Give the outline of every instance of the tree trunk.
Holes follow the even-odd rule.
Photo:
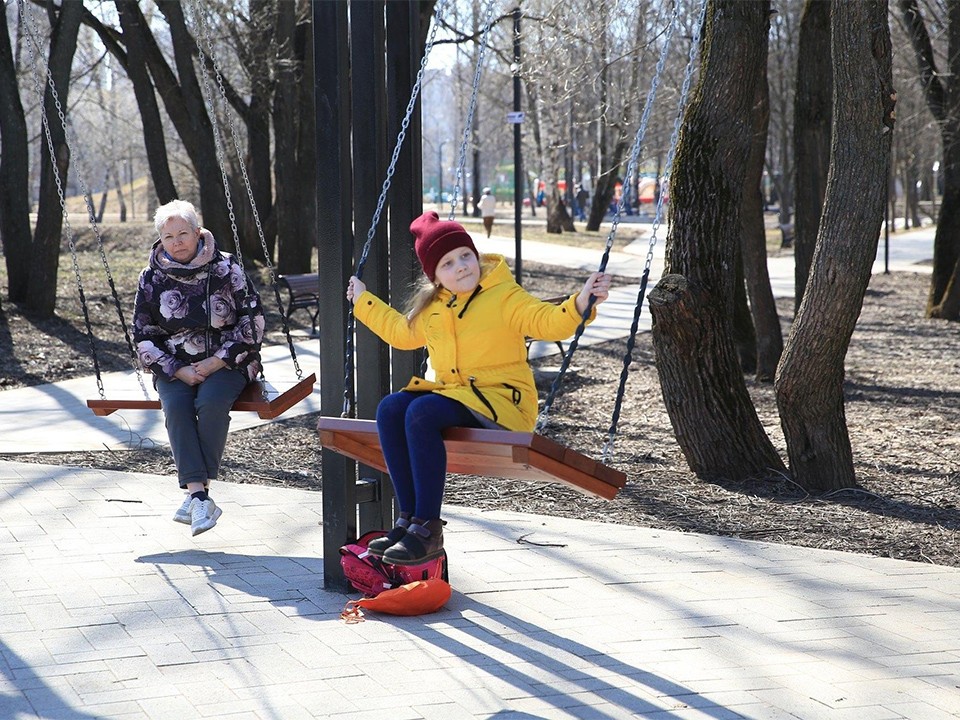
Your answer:
[[[912,45],[928,107],[939,125],[943,147],[943,197],[934,242],[934,252],[930,291],[927,304],[927,317],[940,317],[951,320],[960,320],[960,303],[956,297],[960,290],[957,270],[960,259],[960,110],[957,106],[960,95],[960,5],[955,1],[948,3],[947,49],[948,67],[941,71],[937,66],[931,41],[916,0],[898,0],[906,29]]]
[[[298,125],[297,156],[295,182],[300,191],[301,197],[300,211],[297,216],[298,225],[295,231],[301,245],[297,252],[297,257],[313,257],[317,251],[317,136],[315,102],[315,90],[314,37],[312,23],[300,22],[297,28],[295,45],[297,58],[302,70],[299,86],[300,97],[298,105],[300,117]],[[307,19],[311,16],[309,9],[310,3],[305,1]],[[432,6],[432,2],[426,4]]]
[[[296,171],[299,130],[299,87],[303,77],[302,58],[295,58],[294,36],[296,27],[295,7],[293,3],[282,3],[277,9],[277,49],[278,55],[277,78],[274,88],[273,120],[275,131],[275,147],[274,166],[275,176],[279,178],[292,177]],[[282,273],[296,273],[309,272],[311,265],[311,246],[300,233],[297,217],[303,207],[304,200],[299,187],[292,183],[278,183],[276,189],[278,253],[278,270]]]
[[[846,90],[836,95],[829,176],[819,236],[806,289],[777,374],[776,391],[792,474],[803,487],[816,493],[856,485],[851,447],[845,420],[843,395],[844,359],[871,275],[883,216],[895,101],[892,80],[890,39],[884,0],[872,0],[852,3],[834,3],[831,32],[834,86]]]
[[[743,273],[749,298],[756,344],[754,351],[755,364],[752,369],[759,382],[772,382],[783,348],[783,341],[778,313],[770,282],[767,262],[765,221],[761,188],[769,120],[769,91],[764,63],[753,109],[753,132],[747,164],[745,184],[741,201],[741,240]]]
[[[570,219],[556,186],[556,182],[551,178],[548,182],[547,205],[546,212],[547,216],[546,221],[546,233],[560,234],[564,231],[565,221]]]
[[[17,83],[16,71],[7,24],[6,13],[1,13],[0,18],[0,187],[4,188],[0,195],[0,229],[6,266],[9,298],[14,302],[24,302],[27,293],[30,262],[30,206],[28,194],[28,171],[29,159],[26,123]]]
[[[277,25],[275,9],[277,5],[271,0],[253,0],[250,4],[249,41],[246,47],[238,49],[251,81],[249,106],[246,113],[247,157],[247,166],[252,195],[271,260],[276,261],[276,213],[273,204],[273,191],[271,157],[270,107],[271,85],[268,75],[262,72],[262,68],[273,64]],[[250,217],[251,223],[246,229],[246,234],[255,238],[257,234],[252,211]]]
[[[741,371],[746,374],[756,373],[757,365],[757,339],[747,295],[744,277],[744,260],[742,252],[737,251],[734,265],[735,271],[732,326],[732,336],[740,362]]]
[[[169,116],[177,130],[197,174],[203,223],[213,234],[220,247],[228,251],[235,251],[235,243],[226,205],[225,191],[210,118],[193,63],[197,45],[186,27],[182,5],[174,0],[158,0],[157,5],[169,24],[177,73],[175,78],[163,56],[153,52],[148,53],[148,65]],[[234,203],[235,212],[239,210],[243,203]]]
[[[798,310],[805,289],[815,246],[826,187],[830,153],[833,85],[830,45],[830,16],[831,0],[806,0],[800,24],[796,99],[794,105],[794,148],[796,175],[796,203],[794,253],[795,263],[795,285],[794,310]]]
[[[665,275],[648,297],[654,322],[653,338],[663,397],[677,440],[692,471],[700,478],[740,480],[783,470],[783,464],[757,417],[743,378],[732,337],[734,263],[741,234],[740,207],[752,134],[750,118],[763,63],[770,3],[710,0],[707,12],[699,85],[686,111],[671,182],[670,229],[667,241]]]
[[[127,222],[127,213],[126,200],[123,189],[122,172],[118,169],[119,165],[115,162],[110,162],[110,170],[115,182],[115,190],[117,197],[119,212],[119,222]],[[131,196],[133,192],[131,181]]]
[[[133,85],[142,123],[147,160],[157,197],[161,204],[179,197],[170,171],[162,121],[146,62],[146,47],[153,47],[159,55],[154,39],[148,28],[147,20],[143,15],[136,0],[116,0],[127,53],[126,71]]]
[[[37,222],[33,243],[29,281],[25,304],[28,310],[40,317],[51,317],[55,311],[58,269],[62,235],[63,209],[48,145],[45,141],[41,143],[41,172]],[[70,72],[76,48],[83,7],[83,3],[65,3],[52,24],[50,54],[48,69],[56,89],[60,105],[65,110],[69,107],[68,100]],[[65,187],[71,152],[66,143],[65,130],[60,120],[52,92],[48,84],[44,97],[43,111],[48,121],[60,183]]]

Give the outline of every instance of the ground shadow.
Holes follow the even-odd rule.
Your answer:
[[[16,693],[0,693],[0,717],[9,718],[34,716],[44,718],[56,718],[56,720],[96,720],[96,716],[71,707],[62,697],[31,669],[30,665],[0,639],[0,672],[6,679],[9,684],[22,689]]]
[[[685,686],[617,659],[596,648],[556,634],[544,628],[488,606],[471,597],[455,592],[447,607],[454,615],[438,616],[436,622],[414,623],[398,618],[380,618],[386,622],[401,624],[405,631],[511,686],[524,695],[578,718],[623,718],[623,711],[641,717],[653,714],[660,718],[687,717],[691,708],[695,708],[700,718],[730,718],[731,711]],[[676,714],[669,711],[669,704],[682,706]],[[474,642],[470,644],[455,637],[464,635]],[[600,703],[615,706],[610,710],[601,708]],[[636,691],[637,684],[646,690],[644,695]],[[517,717],[504,711],[499,717]]]
[[[426,642],[526,694],[565,712],[577,711],[577,717],[610,718],[622,716],[581,704],[579,698],[588,695],[592,705],[601,702],[632,713],[658,713],[658,717],[670,717],[663,705],[654,703],[654,698],[669,698],[698,709],[702,717],[730,717],[730,711],[682,685],[613,658],[598,649],[558,635],[546,629],[495,609],[457,591],[444,610],[435,615],[410,618],[368,614]],[[192,550],[139,556],[137,562],[158,565],[184,565],[206,569],[210,583],[263,598],[274,606],[293,608],[299,616],[317,621],[338,618],[344,603],[344,594],[318,590],[323,584],[323,558],[260,556]],[[643,697],[627,687],[635,682],[649,690],[649,697]]]

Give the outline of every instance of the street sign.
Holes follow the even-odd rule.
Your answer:
[[[513,111],[506,114],[507,122],[511,124],[522,124],[524,120],[524,112],[520,111]]]

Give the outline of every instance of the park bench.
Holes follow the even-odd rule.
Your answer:
[[[561,295],[548,298],[544,298],[544,302],[550,303],[554,305],[559,305],[568,299],[569,295]],[[561,357],[565,355],[565,349],[563,343],[560,341],[554,341],[559,350]],[[536,341],[532,338],[526,338],[526,347],[528,356],[532,343]]]
[[[300,309],[306,310],[311,316],[312,335],[317,335],[319,331],[318,323],[319,309],[319,273],[308,273],[304,274],[287,274],[278,276],[278,285],[286,289],[290,298],[285,308],[281,308],[285,318],[289,321],[293,312]]]

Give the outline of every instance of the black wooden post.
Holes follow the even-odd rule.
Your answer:
[[[384,5],[382,0],[350,3],[351,39],[352,114],[354,175],[353,199],[356,240],[354,255],[356,261],[367,238],[375,213],[387,168],[387,135]],[[389,348],[366,328],[357,323],[356,345],[357,417],[373,418],[380,399],[389,392]],[[359,532],[383,527],[382,514],[382,497],[379,491],[388,483],[380,471],[361,465],[359,472]],[[383,298],[388,298],[388,254],[386,220],[388,212],[384,209],[381,223],[377,224],[365,264],[362,279],[370,291]]]
[[[356,393],[357,416],[371,418],[381,398],[419,372],[419,353],[390,353],[389,348],[364,328],[358,326],[352,387],[344,388],[347,307],[344,292],[371,226],[386,173],[422,56],[421,4],[414,0],[343,3],[319,1],[313,3],[316,81],[318,236],[320,279],[320,307],[324,330],[321,346],[321,413],[325,416],[340,416],[346,393]],[[408,227],[422,211],[419,113],[413,113],[382,214],[373,236],[362,278],[369,289],[397,306],[403,304],[408,287],[419,272]],[[348,590],[339,562],[338,548],[363,532],[393,524],[393,491],[388,478],[369,468],[361,467],[359,483],[355,464],[335,452],[322,451],[325,588]]]
[[[344,363],[348,306],[344,295],[345,283],[352,271],[352,216],[350,199],[344,190],[352,186],[350,150],[348,24],[346,4],[331,2],[313,2],[313,16],[317,149],[317,225],[320,287],[319,308],[323,329],[323,340],[320,346],[321,376],[321,413],[326,416],[340,416],[344,395]],[[338,548],[356,534],[355,462],[325,448],[321,455],[323,488],[323,541],[324,585],[329,590],[348,590],[339,562]]]
[[[518,284],[522,284],[522,258],[521,254],[522,238],[522,226],[521,222],[525,180],[522,167],[521,130],[521,124],[515,120],[514,127],[514,176],[515,190],[514,194],[515,208],[515,278]],[[520,34],[521,12],[519,5],[513,10],[513,113],[519,113],[521,109],[521,55]]]

